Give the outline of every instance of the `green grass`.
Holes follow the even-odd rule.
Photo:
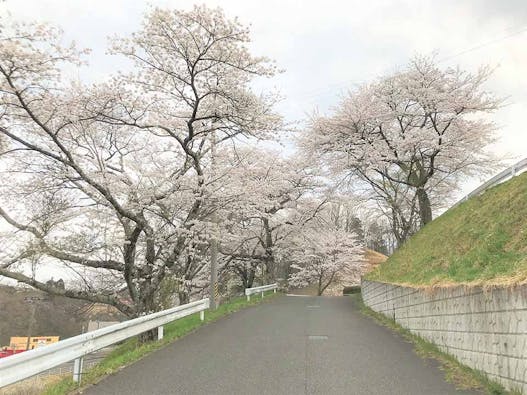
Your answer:
[[[108,375],[116,372],[126,366],[159,349],[202,326],[207,324],[238,310],[260,303],[263,300],[257,295],[253,295],[250,302],[247,302],[245,297],[236,298],[219,306],[216,311],[208,310],[205,313],[205,319],[203,323],[199,317],[199,313],[188,316],[166,325],[164,329],[164,340],[140,344],[135,337],[124,342],[115,349],[98,364],[83,373],[82,386],[96,383]],[[78,384],[68,377],[48,387],[44,390],[43,394],[48,395],[57,395],[68,394],[79,389]],[[275,296],[272,291],[268,291],[263,301],[270,300],[269,296]]]
[[[414,345],[415,352],[421,357],[427,359],[433,359],[438,361],[447,381],[453,383],[458,389],[465,390],[478,390],[484,393],[494,395],[521,395],[520,392],[505,390],[502,385],[490,380],[483,373],[470,368],[458,362],[454,357],[443,352],[434,344],[427,341],[404,328],[391,319],[381,314],[374,311],[365,305],[362,301],[361,295],[356,294],[350,296],[363,314],[370,317],[380,324],[387,327],[398,334],[406,340]]]
[[[507,182],[490,189],[480,196],[475,197],[448,211],[427,225],[396,251],[388,260],[365,277],[368,279],[395,283],[427,286],[437,284],[459,283],[490,284],[512,284],[527,281],[527,173],[523,173]]]

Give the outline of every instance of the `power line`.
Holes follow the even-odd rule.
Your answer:
[[[527,26],[524,26],[519,30],[512,33],[493,40],[482,43],[452,55],[446,57],[439,60],[439,62],[443,62],[463,55],[488,46],[502,41],[509,38],[523,33],[527,31]],[[506,29],[509,30],[511,29]]]
[[[438,60],[438,62],[443,62],[463,55],[494,44],[523,33],[527,31],[527,26],[523,25],[520,29],[513,31],[513,32],[492,40],[484,42],[461,51],[445,57]],[[301,92],[301,94],[296,96],[298,98],[311,98],[313,99],[328,93],[338,88],[348,87],[351,84],[358,84],[366,81],[364,80],[348,80],[329,84],[325,88],[317,89],[310,91]],[[515,28],[515,25],[504,30],[505,33]]]

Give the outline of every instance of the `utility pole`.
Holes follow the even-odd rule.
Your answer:
[[[214,235],[211,240],[210,245],[211,250],[210,259],[211,264],[210,281],[210,308],[213,310],[217,309],[218,301],[217,302],[218,291],[218,287],[217,274],[218,270],[217,263],[218,245],[218,241],[216,235]],[[215,226],[216,231],[217,226]]]
[[[25,302],[29,304],[30,308],[30,316],[28,324],[27,334],[26,347],[26,351],[30,350],[30,341],[32,332],[36,309],[36,302],[40,300],[40,298],[38,297],[34,296],[32,297],[26,297],[24,298]]]
[[[217,262],[218,248],[218,241],[217,237],[218,229],[218,220],[216,212],[216,207],[213,207],[213,212],[211,216],[211,221],[213,225],[214,232],[210,241],[210,262],[211,266],[210,275],[210,286],[209,293],[210,309],[216,310],[218,306],[218,278],[217,280],[218,272]],[[213,172],[215,168],[215,149],[216,141],[214,131],[212,132],[211,149],[211,166]]]

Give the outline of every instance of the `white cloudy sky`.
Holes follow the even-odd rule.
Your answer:
[[[520,159],[527,156],[527,134],[524,127],[524,118],[527,112],[527,5],[524,0],[400,0],[345,1],[329,0],[320,1],[304,0],[207,0],[201,2],[211,6],[222,6],[228,16],[237,16],[243,23],[252,25],[253,49],[255,53],[273,58],[285,72],[271,81],[268,87],[277,87],[285,97],[279,109],[289,121],[301,120],[316,107],[325,112],[338,101],[339,96],[354,84],[364,82],[403,65],[416,53],[427,54],[435,52],[445,66],[459,64],[462,68],[474,69],[483,64],[495,66],[496,70],[487,88],[507,99],[508,104],[494,116],[499,128],[500,142],[493,149],[500,155]],[[107,36],[115,34],[125,34],[136,30],[149,4],[177,8],[191,8],[193,0],[159,0],[149,2],[138,0],[0,0],[0,15],[10,18],[50,22],[62,26],[68,40],[75,40],[80,46],[92,48],[89,67],[78,72],[80,77],[88,81],[97,81],[123,65],[117,58],[105,55]],[[474,188],[480,181],[467,180],[460,195]]]
[[[270,82],[272,87],[277,87],[286,98],[278,108],[289,121],[301,120],[316,107],[325,112],[338,101],[339,96],[354,84],[366,81],[403,65],[415,53],[428,54],[435,52],[445,66],[458,64],[465,69],[474,69],[483,64],[489,64],[497,68],[487,88],[500,96],[507,97],[507,105],[494,116],[499,128],[500,142],[493,148],[498,154],[520,159],[527,156],[527,137],[523,120],[527,110],[527,5],[524,0],[429,0],[318,1],[272,0],[263,1],[233,0],[208,0],[200,2],[212,6],[222,6],[228,16],[237,16],[243,23],[252,25],[253,48],[255,53],[272,57],[285,72]],[[0,13],[16,19],[45,21],[62,26],[68,39],[74,39],[80,46],[92,48],[89,68],[80,72],[81,78],[94,81],[116,70],[119,66],[118,59],[105,55],[107,35],[132,33],[139,25],[144,11],[151,5],[179,8],[190,8],[194,2],[186,0],[161,0],[148,2],[139,0],[5,0],[0,3]],[[471,189],[479,181],[467,180],[464,191]]]

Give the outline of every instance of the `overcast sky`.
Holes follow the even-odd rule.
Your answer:
[[[496,113],[495,120],[498,124],[500,141],[493,149],[499,154],[519,159],[527,156],[527,134],[524,127],[524,117],[527,113],[527,5],[524,0],[501,0],[363,1],[305,1],[283,0],[251,1],[245,0],[212,0],[200,2],[212,6],[222,6],[229,17],[238,17],[242,23],[251,25],[254,54],[272,57],[285,72],[272,80],[269,86],[278,88],[285,99],[278,109],[289,121],[301,120],[316,108],[323,112],[338,102],[339,96],[355,84],[367,81],[402,66],[416,53],[427,54],[435,53],[445,66],[459,64],[463,69],[475,70],[479,65],[489,64],[497,68],[487,88],[502,97],[507,97],[508,105]],[[140,25],[142,14],[152,5],[188,9],[194,2],[186,0],[163,0],[147,2],[138,0],[4,0],[0,5],[2,14],[10,13],[11,18],[51,22],[63,27],[67,39],[74,39],[79,46],[91,48],[90,66],[80,72],[81,79],[96,81],[119,69],[121,60],[105,54],[108,35],[132,33]],[[480,182],[472,180],[465,183],[464,193]]]
[[[243,24],[251,24],[254,54],[267,56],[275,60],[284,73],[270,81],[266,88],[277,87],[285,98],[278,110],[290,121],[300,121],[316,108],[324,113],[339,101],[339,96],[355,84],[365,82],[403,66],[412,55],[436,53],[444,66],[459,65],[464,69],[473,70],[484,64],[495,66],[496,70],[487,88],[502,97],[507,97],[507,106],[495,113],[495,120],[499,126],[500,142],[492,149],[499,155],[520,159],[527,157],[527,133],[524,126],[524,119],[527,115],[527,0],[440,0],[374,1],[211,0],[200,2],[212,6],[222,6],[229,17],[238,17]],[[105,54],[108,36],[116,34],[124,35],[137,29],[149,5],[189,9],[194,2],[187,0],[162,0],[148,2],[137,0],[0,0],[0,15],[27,21],[43,21],[62,26],[68,40],[75,40],[79,46],[91,48],[90,66],[79,71],[79,76],[86,81],[98,81],[123,66],[122,60]],[[461,196],[480,184],[479,180],[466,180]]]

